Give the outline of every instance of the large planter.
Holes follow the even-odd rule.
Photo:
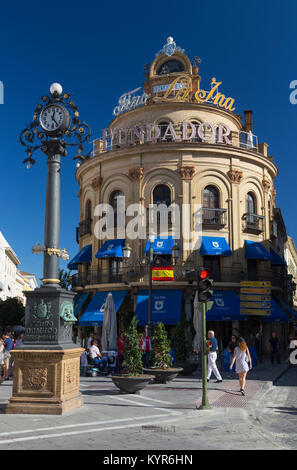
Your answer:
[[[191,376],[197,369],[199,365],[199,363],[198,362],[186,363],[187,362],[183,363],[176,364],[176,366],[181,368],[182,369],[180,373],[180,375],[187,376]]]
[[[126,393],[131,394],[136,393],[141,390],[153,379],[154,379],[153,375],[141,375],[137,376],[119,375],[115,375],[111,377],[111,379],[115,385],[119,388],[121,393]]]
[[[163,384],[171,381],[175,378],[176,378],[178,374],[182,371],[182,368],[171,368],[163,369],[151,368],[147,368],[149,369],[144,369],[144,372],[148,374],[153,375],[155,380],[155,383],[163,383]]]

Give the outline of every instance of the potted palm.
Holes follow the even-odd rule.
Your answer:
[[[139,345],[139,336],[137,330],[137,321],[135,317],[133,317],[128,328],[127,329],[124,334],[125,339],[124,356],[123,368],[126,372],[121,375],[113,375],[111,378],[114,384],[119,388],[122,393],[136,393],[145,387],[154,377],[151,375],[147,375],[143,374],[142,354]]]
[[[152,339],[152,368],[144,369],[144,372],[154,375],[156,383],[165,383],[170,381],[174,379],[182,370],[181,368],[172,368],[171,344],[169,339],[165,328],[163,323],[158,323],[154,328],[154,333]]]

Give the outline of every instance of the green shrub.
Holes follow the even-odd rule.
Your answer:
[[[142,354],[139,344],[140,339],[137,330],[137,321],[135,315],[131,320],[130,324],[124,333],[125,341],[124,359],[123,364],[123,368],[127,370],[129,376],[134,376],[138,375],[143,373]]]
[[[168,337],[168,335],[163,323],[159,323],[154,326],[154,330],[152,340],[152,362],[153,366],[158,368],[165,369],[172,366],[172,357],[170,353],[171,349],[171,343]]]

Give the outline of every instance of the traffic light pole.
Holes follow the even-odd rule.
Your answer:
[[[208,398],[207,379],[207,353],[208,355],[206,340],[206,310],[207,302],[200,302],[200,306],[202,313],[202,319],[201,324],[202,330],[201,334],[202,346],[201,350],[202,352],[202,401],[200,407],[197,409],[203,410],[207,410],[211,409]]]

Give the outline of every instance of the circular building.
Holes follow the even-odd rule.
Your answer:
[[[72,278],[72,289],[77,291],[76,312],[81,314],[79,325],[102,325],[105,297],[112,291],[117,312],[135,312],[140,325],[146,325],[148,321],[150,275],[152,271],[152,321],[174,326],[182,319],[192,321],[194,299],[198,270],[202,267],[209,269],[214,280],[213,306],[207,314],[207,320],[224,344],[233,331],[245,336],[250,343],[257,332],[265,333],[267,338],[273,328],[285,337],[290,316],[278,299],[286,303],[286,264],[283,258],[286,240],[286,230],[280,211],[276,206],[274,185],[277,169],[272,157],[267,154],[268,144],[259,142],[254,133],[251,110],[237,115],[235,99],[224,94],[222,83],[214,77],[210,83],[203,83],[199,74],[199,57],[192,61],[175,43],[171,37],[150,65],[146,66],[144,90],[136,89],[121,96],[114,110],[114,119],[94,143],[92,157],[82,158],[75,176],[79,184],[80,222],[77,229],[78,253],[69,264],[69,268],[78,271]]]

